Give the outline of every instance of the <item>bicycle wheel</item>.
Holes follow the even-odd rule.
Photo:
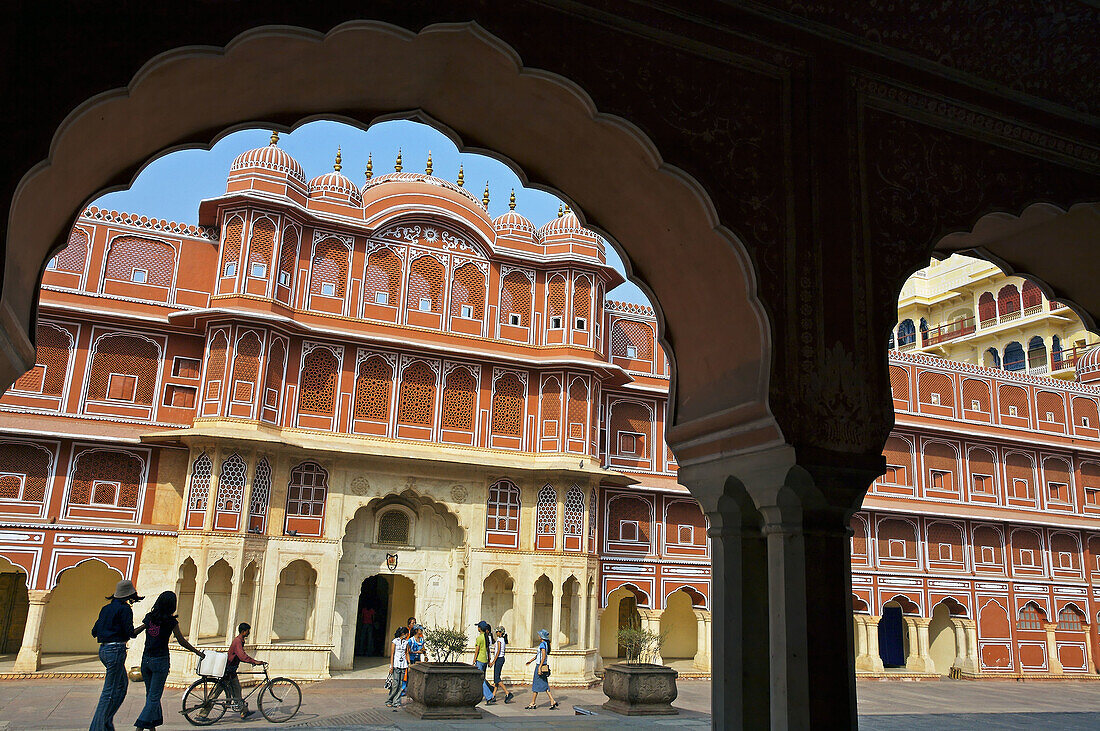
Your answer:
[[[260,691],[258,705],[262,714],[270,723],[281,723],[289,720],[299,711],[302,696],[299,686],[293,680],[283,677],[278,677],[269,680]]]
[[[228,692],[219,679],[204,677],[194,682],[188,689],[184,695],[182,703],[182,713],[191,725],[202,726],[210,725],[220,720],[225,714],[229,698]]]

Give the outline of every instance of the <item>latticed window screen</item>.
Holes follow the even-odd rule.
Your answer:
[[[867,534],[865,522],[853,516],[850,523],[853,534],[851,541],[852,543],[852,553],[856,555],[867,555]]]
[[[300,388],[298,408],[300,412],[311,414],[330,416],[334,414],[338,367],[337,358],[332,351],[324,347],[315,347],[303,360],[303,369],[300,379]]]
[[[581,276],[574,281],[573,296],[573,312],[574,318],[583,318],[589,321],[591,313],[591,301],[592,289],[591,280],[587,277]]]
[[[312,264],[312,272],[310,280],[310,291],[312,295],[333,296],[339,298],[344,298],[348,276],[349,258],[349,251],[344,244],[332,237],[321,242],[316,246]],[[327,284],[332,285],[332,290],[328,291],[323,287]]]
[[[195,461],[193,465],[189,489],[188,511],[206,511],[212,474],[212,461],[206,453],[202,453]]]
[[[1030,458],[1020,453],[1015,452],[1008,455],[1005,459],[1006,470],[1009,492],[1012,497],[1023,498],[1032,498],[1033,465]]]
[[[39,323],[36,330],[36,367],[21,376],[14,384],[14,389],[59,397],[63,394],[67,373],[71,346],[69,338],[59,327]]]
[[[963,408],[970,410],[975,410],[975,405],[977,406],[977,410],[984,413],[990,413],[990,396],[988,387],[985,382],[980,381],[973,379],[966,379],[963,383]]]
[[[548,283],[547,310],[548,323],[550,318],[559,316],[564,318],[566,314],[566,280],[560,275],[554,275]]]
[[[619,319],[612,325],[611,340],[611,356],[628,357],[628,345],[636,349],[636,353],[632,358],[639,360],[653,360],[654,331],[647,325],[636,321]]]
[[[284,341],[276,338],[272,343],[266,367],[264,405],[270,408],[277,408],[283,390],[284,368],[286,353]]]
[[[499,378],[495,383],[492,404],[492,434],[520,438],[523,434],[524,388],[522,383],[516,375],[508,373]]]
[[[544,437],[556,438],[560,432],[561,410],[561,386],[557,378],[549,378],[543,383],[541,401],[541,416],[543,433]]]
[[[442,398],[442,424],[444,428],[467,431],[473,430],[477,395],[476,377],[467,369],[461,367],[453,369],[448,375]]]
[[[87,256],[88,236],[82,229],[74,228],[70,233],[68,244],[55,258],[55,268],[60,271],[82,274],[84,270]]]
[[[292,469],[288,486],[287,507],[286,512],[287,516],[304,517],[316,517],[323,516],[325,501],[327,493],[327,472],[319,465],[313,462],[305,462]]]
[[[279,284],[289,288],[292,284],[298,258],[299,231],[295,228],[288,228],[283,231],[280,253],[279,268],[280,272],[279,279]]]
[[[929,553],[933,560],[956,561],[961,561],[963,556],[962,551],[962,532],[959,526],[938,522],[930,526],[928,530]],[[943,545],[950,546],[949,551],[944,551],[939,547]]]
[[[151,342],[135,336],[125,335],[109,335],[99,339],[96,344],[91,367],[88,396],[92,400],[106,400],[108,396],[108,387],[111,374],[125,374],[136,378],[133,402],[142,405],[152,405],[157,377],[157,370],[160,359],[159,349]]]
[[[249,248],[249,275],[253,276],[253,265],[262,265],[264,273],[269,271],[272,260],[276,227],[269,218],[261,218],[252,224]]]
[[[225,236],[222,248],[222,263],[220,276],[235,276],[238,267],[242,245],[243,227],[243,219],[235,215],[225,226]]]
[[[271,469],[268,459],[264,456],[257,465],[250,499],[249,516],[255,518],[266,519],[270,499],[271,487]]]
[[[624,497],[611,500],[609,507],[611,531],[613,536],[618,535],[619,527],[623,521],[632,521],[637,523],[639,541],[650,541],[650,525],[651,513],[649,503],[639,498]]]
[[[0,447],[0,500],[19,500],[29,502],[42,502],[45,496],[51,470],[52,456],[44,449],[27,443],[11,442],[1,442]]]
[[[1003,287],[998,293],[997,298],[998,310],[1001,315],[1011,314],[1020,310],[1020,293],[1016,286],[1010,284]]]
[[[399,304],[402,265],[400,259],[393,251],[384,248],[373,253],[368,257],[365,290],[366,302],[370,304],[384,304],[395,307]],[[384,297],[378,297],[377,293],[384,293]]]
[[[519,528],[520,496],[519,489],[511,482],[507,480],[500,480],[489,488],[487,504],[487,529],[492,531],[517,532]]]
[[[892,394],[893,398],[905,401],[909,401],[909,376],[908,371],[904,368],[896,366],[890,366],[890,377]]]
[[[381,356],[376,355],[368,358],[359,365],[356,382],[355,405],[355,418],[379,421],[389,421],[393,371],[389,363]]]
[[[246,402],[252,402],[254,398],[259,376],[259,363],[262,346],[259,338],[255,333],[250,331],[238,339],[235,350],[233,371],[234,385],[232,395],[233,401]]]
[[[1057,630],[1080,631],[1084,629],[1083,615],[1075,609],[1067,606],[1058,613]]]
[[[1065,408],[1064,403],[1059,395],[1049,392],[1044,391],[1037,394],[1037,409],[1040,420],[1047,420],[1047,413],[1052,414],[1054,422],[1064,423],[1065,419],[1064,412]]]
[[[444,265],[433,256],[422,256],[410,264],[409,284],[407,310],[421,310],[421,300],[430,300],[430,312],[442,313],[442,306],[444,282]]]
[[[434,419],[435,395],[436,386],[434,372],[424,361],[417,361],[406,366],[402,374],[402,380],[399,397],[398,421],[403,424],[419,426],[432,426]]]
[[[128,282],[133,281],[133,270],[137,268],[147,272],[144,283],[162,287],[171,287],[175,265],[175,251],[169,244],[149,239],[131,236],[123,236],[111,241],[105,267],[105,278]]]
[[[995,528],[981,526],[974,529],[973,538],[976,560],[985,563],[1001,563],[1001,556],[1003,537]],[[987,562],[986,557],[991,558]]]
[[[611,430],[613,451],[618,451],[620,445],[619,440],[619,433],[624,432],[641,435],[636,455],[643,458],[648,458],[650,453],[649,436],[652,429],[652,416],[650,410],[641,404],[630,402],[618,402],[612,407]]]
[[[137,508],[144,463],[134,455],[118,451],[97,449],[84,452],[77,456],[70,489],[69,502],[75,505],[89,505],[93,503],[110,504],[125,508]],[[115,485],[115,489],[110,490],[110,496],[95,492],[96,485]]]
[[[578,485],[572,485],[567,492],[566,496],[563,520],[563,532],[567,535],[581,535],[583,531],[584,509],[584,494]]]
[[[499,321],[505,324],[510,324],[510,314],[516,314],[520,316],[520,325],[524,327],[530,327],[530,315],[532,303],[532,283],[524,273],[517,270],[511,272],[502,279]]]
[[[221,386],[224,381],[227,362],[228,340],[225,331],[218,331],[214,336],[209,350],[207,372],[206,400],[215,400],[221,397]]]
[[[935,403],[932,395],[936,395],[939,405],[946,407],[954,407],[954,387],[950,377],[940,373],[922,373],[918,381],[918,393],[920,403],[930,404]]]
[[[1019,617],[1017,624],[1017,629],[1028,630],[1042,630],[1045,616],[1035,604],[1029,602],[1020,610]]]
[[[220,471],[217,490],[216,509],[220,511],[233,512],[239,512],[242,506],[246,475],[246,466],[244,461],[238,454],[234,454],[222,462]]]
[[[539,491],[536,508],[536,533],[544,535],[552,535],[556,533],[557,523],[557,495],[555,490],[551,485],[547,484]]]
[[[573,379],[569,392],[568,414],[569,428],[568,438],[573,439],[585,439],[585,427],[588,415],[588,387],[582,379]]]
[[[589,550],[592,550],[595,545],[595,540],[597,525],[596,517],[597,503],[597,493],[595,489],[591,489],[589,496]]]
[[[407,514],[400,510],[394,509],[383,514],[380,518],[378,524],[377,542],[383,544],[408,545],[409,539],[410,522]]]
[[[455,270],[452,280],[451,303],[450,313],[452,317],[462,316],[462,305],[468,305],[471,311],[470,316],[474,319],[482,319],[484,314],[485,288],[485,279],[480,269],[473,263],[468,263]]]

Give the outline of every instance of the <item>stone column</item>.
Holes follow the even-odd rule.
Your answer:
[[[1092,650],[1093,638],[1092,629],[1086,622],[1085,626],[1086,634],[1086,640],[1085,644],[1086,648],[1086,669],[1088,673],[1092,674],[1096,673],[1093,663],[1093,654]]]
[[[205,586],[209,569],[206,565],[205,555],[200,554],[200,562],[196,564],[195,590],[188,636],[189,641],[197,646],[200,631],[201,609],[204,602]],[[209,509],[207,515],[208,519],[210,515]]]
[[[881,657],[879,646],[878,624],[881,618],[880,616],[872,615],[864,615],[864,621],[866,629],[867,651],[869,664],[868,671],[876,673],[880,673],[884,672],[884,666]]]
[[[974,673],[979,673],[981,669],[980,659],[978,653],[978,646],[976,621],[971,619],[959,620],[964,627],[967,646],[967,656],[968,660],[972,665]]]
[[[236,619],[238,615],[238,609],[240,597],[240,592],[244,579],[243,573],[244,569],[242,556],[238,555],[237,565],[234,569],[230,589],[231,593],[226,626],[226,634],[224,640],[227,645],[231,643],[236,634]]]
[[[644,609],[638,610],[642,620],[642,628],[660,636],[660,618],[661,614],[660,610]],[[661,652],[661,648],[658,644],[648,662],[659,665],[663,665],[664,661]]]
[[[203,526],[204,531],[212,531],[216,512],[216,507],[221,464],[223,460],[223,455],[221,449],[216,449],[209,452],[208,453],[212,461],[210,483],[208,493],[208,497]]]
[[[254,630],[253,635],[255,644],[269,644],[272,640],[275,602],[281,570],[279,556],[275,551],[269,550],[264,559],[262,574],[259,578],[259,600],[253,623]]]
[[[710,613],[708,610],[694,610],[697,622],[697,651],[693,660],[693,667],[699,670],[706,671],[710,671],[710,650],[708,626]]]
[[[857,614],[853,614],[853,626],[855,661],[855,667],[857,671],[865,671],[869,662],[867,635],[867,625],[865,619],[865,615]]]
[[[587,641],[588,635],[588,620],[589,608],[588,583],[586,579],[579,587],[579,592],[577,604],[577,610],[580,615],[577,619],[576,625],[577,629],[576,635],[571,638],[576,649],[585,650],[589,649]]]
[[[928,651],[929,643],[928,634],[929,618],[917,617],[906,617],[905,621],[909,630],[909,653],[906,659],[906,669],[912,672],[923,673],[932,673],[936,671]]]
[[[517,577],[514,584],[516,592],[516,626],[514,635],[517,639],[517,647],[527,647],[531,645],[532,635],[534,631],[532,627],[533,617],[534,586],[528,573],[525,582],[521,584],[521,578]]]
[[[13,672],[20,673],[32,673],[38,671],[41,655],[41,631],[45,608],[53,591],[47,590],[33,590],[28,591],[29,607],[21,646],[13,666]]]
[[[560,582],[560,572],[558,572],[558,579],[552,584],[551,597],[551,604],[552,614],[550,631],[551,635],[551,649],[560,649],[560,643],[559,639],[561,623],[561,603],[564,592],[562,584]]]
[[[601,636],[600,629],[604,610],[597,607],[594,612],[593,635],[592,644],[596,651],[596,660],[595,669],[602,669],[604,666],[603,658],[600,646]]]
[[[1046,642],[1049,672],[1053,674],[1062,674],[1064,669],[1059,659],[1057,651],[1056,631],[1057,623],[1053,622],[1044,623],[1044,628],[1046,632]]]

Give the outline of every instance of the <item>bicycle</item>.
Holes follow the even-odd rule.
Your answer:
[[[222,718],[230,707],[236,705],[230,694],[228,685],[222,677],[202,676],[190,686],[184,694],[181,712],[192,725],[203,726],[214,724]],[[263,667],[264,681],[250,690],[241,699],[246,702],[254,693],[259,692],[257,704],[263,717],[271,723],[283,723],[294,717],[300,708],[302,695],[297,682],[285,677],[270,678],[266,663]],[[259,672],[238,672],[239,675],[259,675]]]

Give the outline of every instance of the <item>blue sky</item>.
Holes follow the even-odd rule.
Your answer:
[[[343,173],[358,185],[363,182],[368,153],[372,155],[375,176],[392,171],[398,148],[402,151],[404,171],[423,171],[429,150],[433,156],[433,175],[455,181],[461,162],[466,187],[479,198],[488,180],[490,189],[489,213],[493,218],[507,211],[510,191],[515,188],[517,210],[538,226],[556,217],[561,200],[546,192],[523,188],[515,174],[503,164],[486,156],[460,152],[447,137],[427,125],[400,120],[378,123],[366,131],[338,122],[316,120],[280,137],[279,145],[302,164],[307,179],[331,170],[338,145],[341,149]],[[92,203],[96,206],[192,224],[197,223],[199,201],[223,194],[230,165],[235,157],[243,151],[269,144],[270,130],[254,129],[231,133],[217,142],[211,150],[180,150],[149,163],[128,190],[105,194]],[[628,282],[609,293],[611,298],[650,306],[650,302],[639,288]],[[608,261],[621,272],[625,271],[616,250],[607,246]]]

